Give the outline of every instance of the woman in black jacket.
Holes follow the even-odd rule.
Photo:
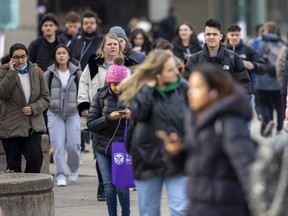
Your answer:
[[[103,180],[104,187],[107,207],[108,207],[109,216],[117,216],[117,197],[118,195],[122,210],[122,216],[130,216],[130,206],[129,189],[117,189],[113,183],[112,185],[111,156],[111,143],[116,141],[120,142],[124,142],[124,131],[126,119],[129,117],[130,113],[129,109],[125,109],[125,106],[118,102],[118,97],[120,93],[118,85],[128,74],[127,69],[123,64],[124,63],[124,59],[118,56],[114,61],[113,65],[109,67],[106,77],[106,82],[109,84],[104,87],[99,89],[94,97],[89,110],[87,121],[87,126],[90,131],[93,132],[93,146],[99,165],[100,170]],[[119,112],[121,110],[124,112]]]
[[[177,35],[172,42],[172,43],[174,47],[173,51],[175,55],[179,58],[185,63],[186,63],[187,59],[193,54],[201,50],[202,50],[202,48],[198,40],[194,30],[192,26],[189,23],[185,22],[180,24],[177,28]]]
[[[160,199],[163,185],[165,184],[169,203],[169,207],[173,216],[181,216],[186,214],[186,205],[188,200],[186,195],[185,188],[188,179],[179,171],[170,167],[167,158],[168,154],[164,150],[163,142],[157,138],[155,134],[157,130],[164,130],[169,133],[173,131],[177,133],[181,138],[184,135],[183,124],[184,117],[183,112],[185,106],[187,106],[186,94],[188,87],[187,82],[180,77],[173,55],[169,52],[162,50],[152,50],[143,63],[137,67],[133,75],[121,84],[122,93],[119,99],[130,103],[130,107],[132,112],[131,117],[126,145],[127,151],[132,155],[133,161],[133,172],[138,193],[139,207],[139,215],[160,215]]]
[[[253,161],[255,152],[255,145],[250,138],[247,123],[252,117],[252,112],[249,103],[249,98],[238,85],[234,85],[229,77],[216,66],[206,64],[198,67],[190,74],[188,95],[189,105],[192,110],[187,110],[185,120],[185,138],[182,146],[176,134],[170,134],[166,139],[163,131],[160,135],[164,138],[166,150],[171,153],[175,163],[183,167],[190,177],[188,185],[188,195],[190,200],[190,204],[187,215],[192,216],[246,216],[250,215],[248,207],[250,186],[249,177],[249,165]]]

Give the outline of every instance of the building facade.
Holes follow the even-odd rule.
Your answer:
[[[255,26],[263,23],[268,20],[272,20],[279,24],[281,35],[284,37],[288,31],[287,25],[288,21],[288,0],[136,0],[60,0],[31,0],[27,1],[20,1],[20,25],[15,31],[5,31],[5,53],[14,42],[21,42],[27,45],[37,36],[38,17],[37,10],[38,4],[46,7],[47,12],[55,12],[61,19],[69,10],[83,11],[88,8],[94,10],[98,14],[102,21],[100,25],[104,34],[112,25],[119,25],[126,28],[129,21],[132,17],[144,17],[153,22],[159,22],[166,16],[170,7],[174,7],[176,10],[177,23],[187,21],[191,23],[197,33],[203,31],[203,25],[206,19],[211,18],[216,18],[221,20],[223,24],[223,31],[227,26],[240,20],[246,24],[248,35],[253,35]]]

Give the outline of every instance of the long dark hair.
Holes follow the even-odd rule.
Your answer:
[[[151,43],[148,35],[144,30],[140,28],[135,28],[137,29],[134,29],[131,33],[129,37],[129,40],[133,47],[135,46],[134,39],[138,34],[141,34],[143,36],[144,40],[144,42],[141,48],[141,51],[145,52],[147,55],[148,53],[151,49]]]
[[[181,22],[183,23],[179,24],[176,30],[176,33],[177,35],[174,40],[175,42],[182,51],[184,51],[185,48],[179,35],[179,30],[182,25],[184,25],[188,26],[193,33],[192,34],[189,41],[189,46],[188,44],[189,49],[192,49],[192,47],[198,44],[199,44],[199,42],[195,33],[194,29],[191,24],[190,24],[187,22]]]
[[[59,48],[64,48],[67,52],[69,56],[69,58],[67,64],[67,66],[70,60],[71,62],[72,54],[69,48],[64,44],[58,44],[54,50],[52,57],[52,59],[50,65],[55,64],[58,68],[59,66],[59,65],[57,61],[56,60],[56,53]]]

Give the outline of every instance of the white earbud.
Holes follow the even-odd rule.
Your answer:
[[[216,89],[212,89],[209,93],[209,97],[213,99],[215,99],[218,95],[218,91]]]

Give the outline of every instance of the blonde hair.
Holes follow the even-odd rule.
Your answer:
[[[115,34],[111,33],[109,33],[105,35],[104,36],[101,42],[100,46],[96,52],[96,54],[100,56],[102,58],[104,58],[105,57],[104,48],[108,38],[110,38],[116,40],[118,43],[119,49],[119,53],[117,54],[121,56],[122,54],[123,56],[122,51],[122,50],[119,39],[118,38]]]
[[[136,65],[135,71],[132,76],[129,77],[122,81],[119,86],[122,91],[122,92],[119,99],[126,104],[129,104],[130,100],[134,98],[137,93],[141,90],[148,81],[155,80],[157,75],[162,73],[164,64],[169,58],[173,57],[173,55],[164,50],[158,50],[158,49],[150,52],[143,63],[137,66]]]

